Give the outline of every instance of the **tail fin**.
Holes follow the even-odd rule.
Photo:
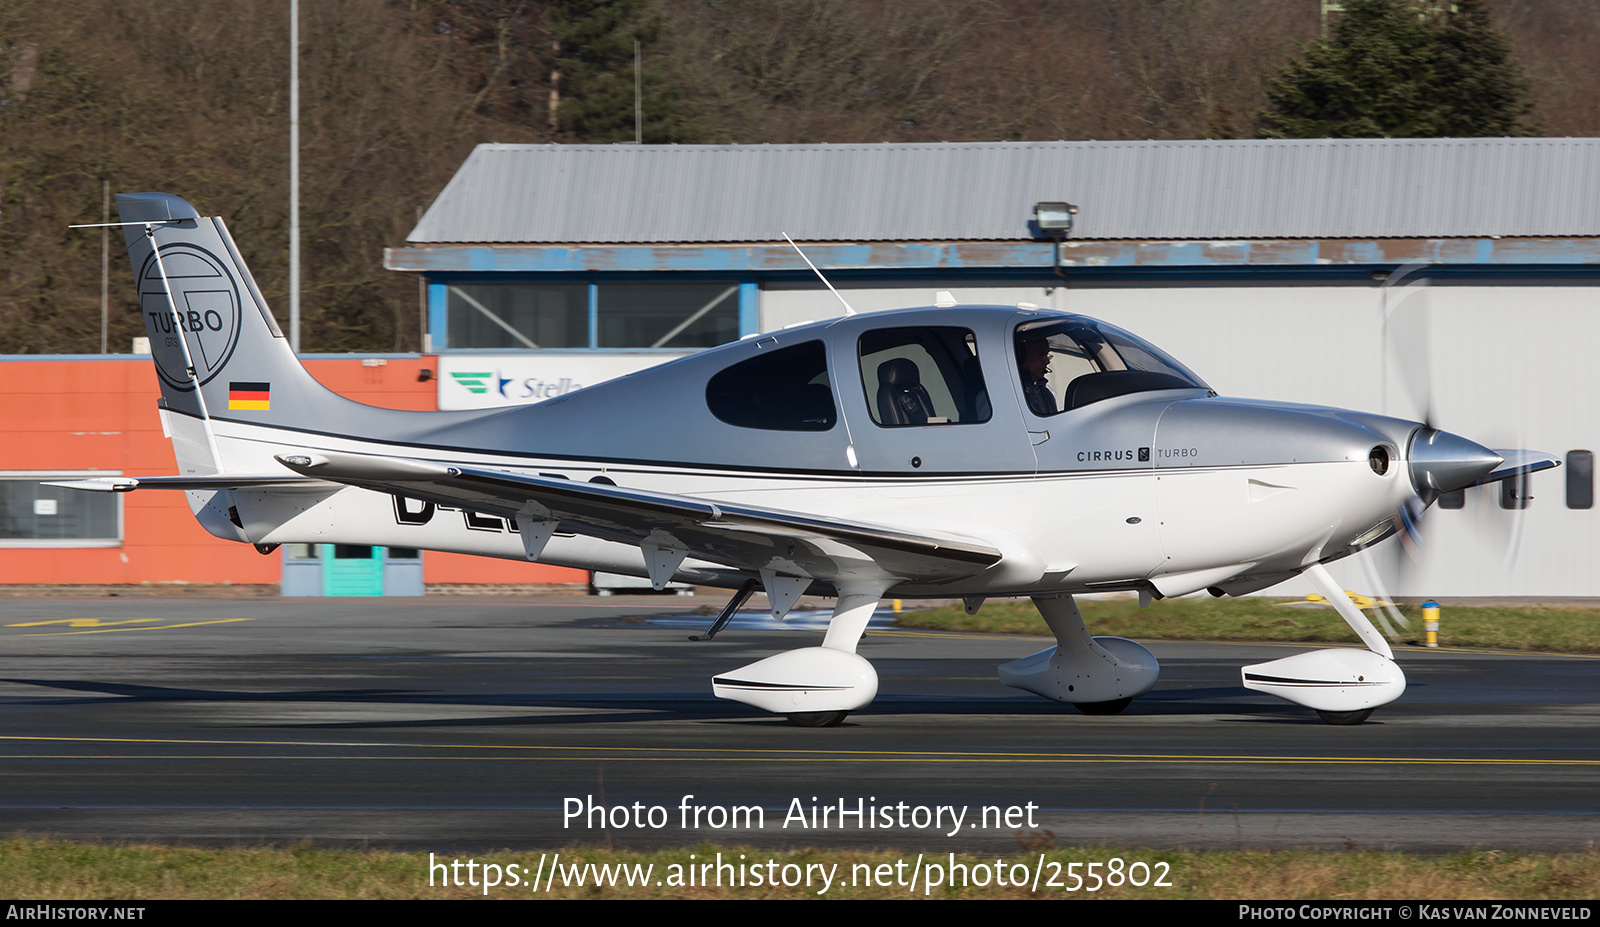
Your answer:
[[[203,217],[184,199],[165,193],[118,194],[118,208],[161,389],[163,425],[173,442],[180,477],[237,476],[253,487],[295,475],[272,458],[274,443],[241,426],[266,426],[290,445],[319,433],[362,440],[437,442],[446,429],[496,415],[503,410],[469,412],[404,411],[372,407],[340,396],[313,378],[297,359],[221,219]],[[200,480],[201,489],[185,489],[191,508],[206,530],[220,537],[248,542],[245,521],[229,489],[209,489],[222,481]],[[286,509],[292,514],[306,511],[303,501]]]
[[[184,199],[165,193],[118,194],[118,206],[162,392],[162,405],[182,476],[227,473],[265,474],[278,471],[279,464],[251,458],[238,442],[218,444],[213,422],[226,422],[305,432],[325,432],[358,439],[427,442],[441,441],[444,430],[504,413],[497,409],[464,412],[406,411],[378,408],[343,397],[322,385],[299,363],[221,219],[203,217]],[[458,439],[470,445],[472,434]]]
[[[119,212],[124,225],[125,238],[139,291],[141,308],[167,410],[206,420],[230,410],[270,411],[272,403],[287,393],[328,392],[300,366],[220,218],[203,218],[189,203],[168,193],[118,194]]]

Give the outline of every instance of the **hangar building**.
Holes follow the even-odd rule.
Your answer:
[[[1492,447],[1527,447],[1558,454],[1567,464],[1515,486],[1472,490],[1429,513],[1421,552],[1408,558],[1394,542],[1336,572],[1350,588],[1372,588],[1374,568],[1394,594],[1600,596],[1600,517],[1593,508],[1593,447],[1600,442],[1600,373],[1592,357],[1600,325],[1600,139],[1181,141],[755,146],[478,146],[401,247],[388,250],[385,266],[426,280],[429,351],[439,353],[438,405],[448,409],[539,400],[689,351],[844,311],[783,239],[793,237],[858,311],[934,304],[943,290],[961,303],[1032,303],[1102,318],[1154,340],[1225,394],[1340,406],[1430,421]],[[1059,240],[1036,221],[1035,204],[1067,201],[1079,207],[1071,232]]]

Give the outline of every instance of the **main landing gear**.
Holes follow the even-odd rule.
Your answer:
[[[785,716],[794,724],[803,727],[835,727],[852,711],[868,705],[877,694],[878,677],[870,663],[854,651],[889,582],[882,581],[838,584],[839,596],[822,645],[788,651],[713,677],[713,694]],[[782,577],[762,576],[772,604],[774,617],[783,618],[810,580],[792,580],[785,590]]]
[[[1072,705],[1086,715],[1113,715],[1125,710],[1134,699],[1152,690],[1159,676],[1159,664],[1150,651],[1134,641],[1113,637],[1091,637],[1071,595],[1033,597],[1033,601],[1058,641],[1056,646],[1002,665],[999,669],[999,680],[1004,684]]]

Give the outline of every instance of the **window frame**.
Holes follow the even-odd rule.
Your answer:
[[[125,509],[121,492],[107,493],[113,498],[115,507],[115,538],[60,538],[50,539],[28,538],[0,538],[0,549],[102,549],[123,547],[125,542]],[[15,471],[0,471],[0,480],[39,483],[54,481],[118,477],[123,475],[122,470],[19,470]],[[82,493],[86,491],[67,489],[62,492]]]
[[[670,286],[695,284],[735,288],[735,293],[725,301],[734,303],[737,335],[730,343],[759,331],[760,299],[758,279],[750,276],[708,273],[659,274],[571,274],[486,273],[432,276],[426,279],[428,353],[504,355],[509,352],[594,353],[656,353],[677,355],[708,349],[702,346],[602,346],[601,288],[610,285]],[[524,345],[493,347],[462,347],[450,342],[450,309],[452,288],[493,284],[539,286],[580,285],[585,287],[588,331],[587,344],[581,346],[529,348]]]

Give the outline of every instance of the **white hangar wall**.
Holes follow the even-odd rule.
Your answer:
[[[1172,353],[1224,395],[1335,406],[1419,419],[1430,400],[1435,424],[1491,447],[1524,447],[1560,455],[1600,447],[1600,362],[1600,286],[1578,281],[1542,282],[1437,281],[1419,288],[1385,287],[1375,281],[1096,285],[1075,280],[1064,286],[952,287],[935,283],[840,288],[858,312],[931,304],[940,288],[967,304],[1032,302],[1042,307],[1080,312],[1127,328]],[[1414,559],[1393,539],[1372,552],[1374,570],[1352,558],[1332,570],[1350,589],[1406,596],[1600,596],[1600,509],[1568,509],[1565,496],[1566,471],[1560,468],[1531,477],[1532,502],[1523,510],[1502,509],[1498,488],[1468,490],[1462,510],[1430,509],[1423,526],[1423,548]],[[823,288],[794,285],[762,289],[762,330],[843,314],[838,301]],[[1267,591],[1275,595],[1309,593],[1310,584],[1295,580]]]

